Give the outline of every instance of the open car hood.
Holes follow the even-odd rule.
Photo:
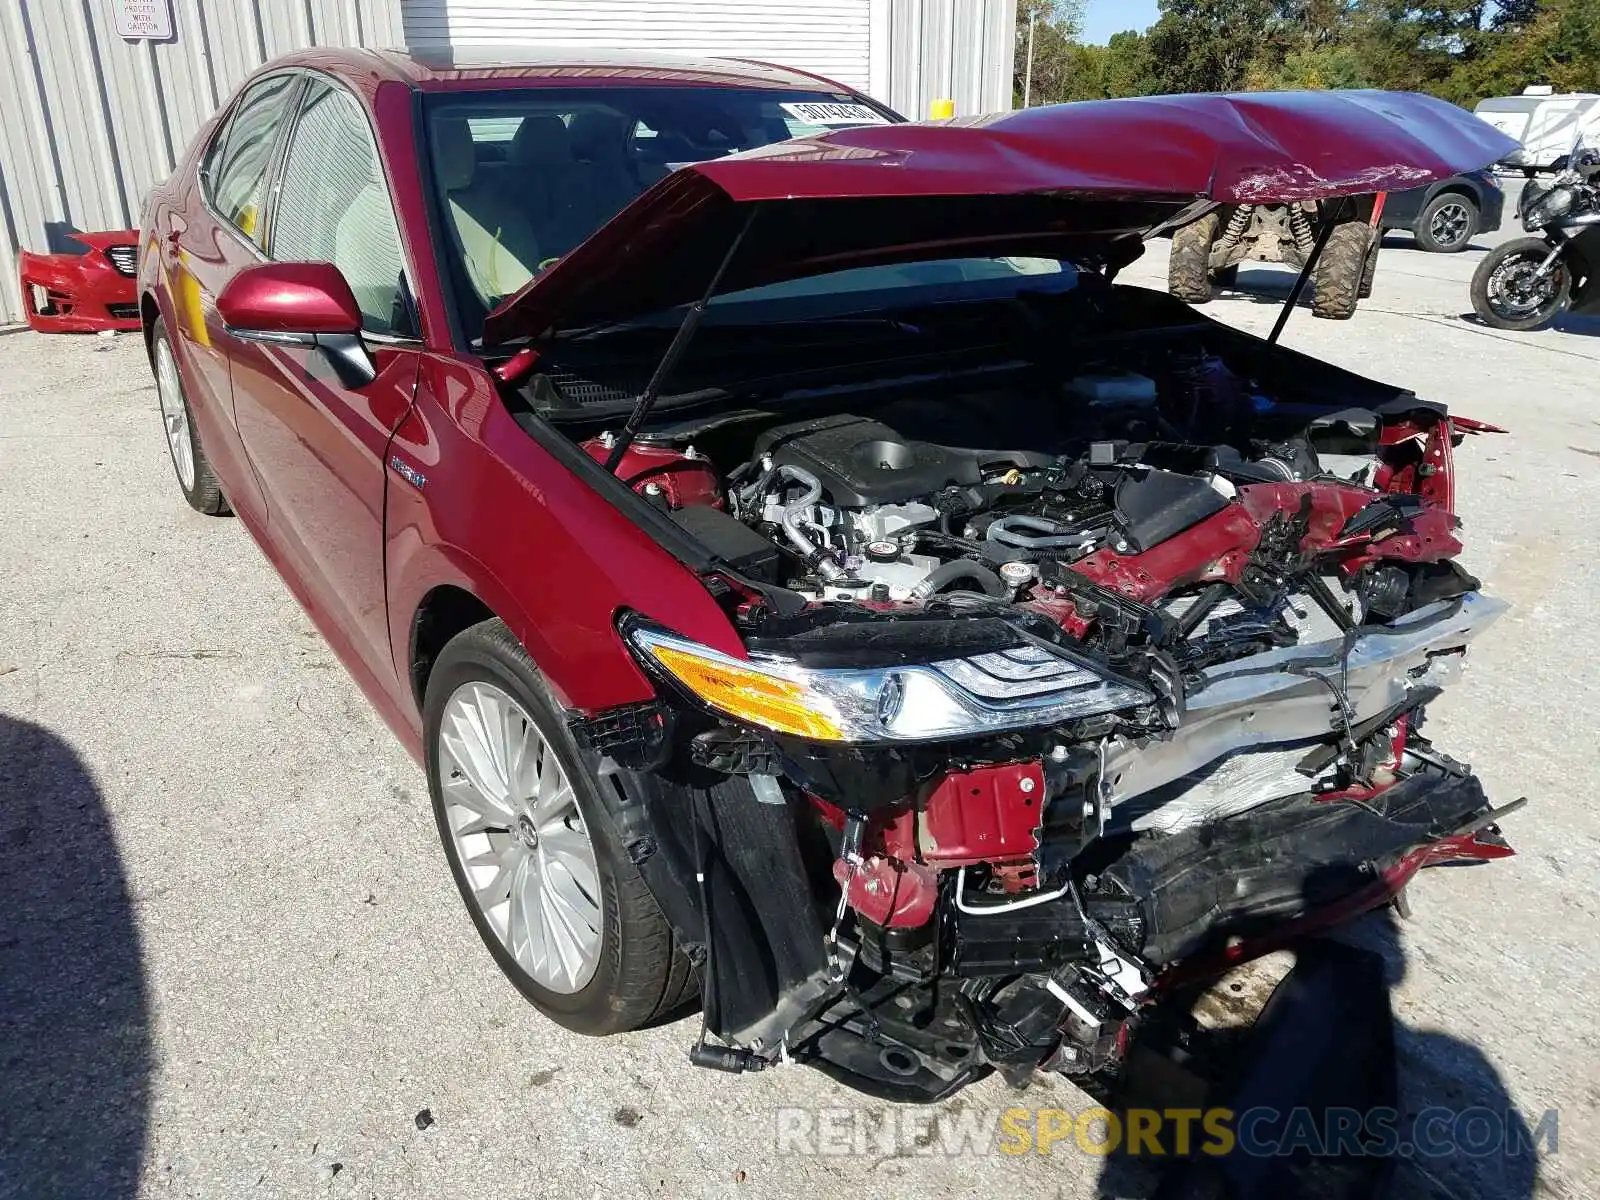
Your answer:
[[[846,268],[931,258],[1018,255],[1123,265],[1137,257],[1143,239],[1207,202],[1280,203],[1411,188],[1490,164],[1515,149],[1515,141],[1453,104],[1418,94],[1350,91],[1165,96],[1066,104],[939,123],[892,124],[839,130],[684,167],[646,191],[608,223],[487,316],[484,345],[641,315],[699,298],[753,205],[761,209],[718,287],[723,292]]]

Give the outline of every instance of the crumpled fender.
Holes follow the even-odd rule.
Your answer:
[[[116,331],[139,330],[135,275],[120,273],[107,252],[113,247],[126,246],[136,257],[139,239],[137,230],[116,231],[72,234],[73,239],[89,248],[84,254],[19,252],[19,272],[26,321],[33,330],[44,333]],[[35,289],[43,289],[43,298]]]

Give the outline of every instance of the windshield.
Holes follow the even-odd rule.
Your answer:
[[[890,122],[891,116],[850,96],[835,93],[717,88],[639,87],[635,88],[536,89],[436,94],[427,97],[425,128],[443,228],[442,263],[468,341],[478,342],[485,314],[606,222],[647,188],[681,166],[831,129]],[[713,322],[791,320],[907,304],[1014,294],[1023,288],[1057,290],[1074,286],[1076,269],[1055,259],[1010,257],[949,259],[847,269],[729,293],[713,300]],[[657,314],[675,323],[682,315]]]
[[[485,313],[611,218],[648,187],[681,166],[835,128],[888,123],[891,116],[848,95],[829,92],[683,87],[590,88],[535,89],[437,94],[427,97],[426,131],[434,185],[443,217],[446,267],[468,337],[476,340]]]

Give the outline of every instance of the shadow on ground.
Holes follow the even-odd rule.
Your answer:
[[[1260,1141],[1300,1144],[1299,1154],[1174,1162],[1116,1154],[1107,1158],[1096,1194],[1126,1200],[1392,1200],[1473,1198],[1477,1200],[1529,1200],[1536,1195],[1538,1164],[1528,1118],[1516,1110],[1497,1070],[1478,1047],[1445,1034],[1408,1028],[1394,1019],[1389,995],[1404,977],[1407,963],[1392,910],[1384,909],[1341,931],[1338,942],[1310,942],[1301,948],[1295,970],[1273,995],[1257,1024],[1189,1032],[1177,1057],[1215,1081],[1186,1095],[1161,1073],[1174,1057],[1164,1038],[1159,1049],[1161,1090],[1120,1096],[1113,1107],[1228,1107],[1238,1114],[1241,1130],[1251,1109],[1310,1110],[1306,1120],[1258,1121]],[[1393,1142],[1387,1153],[1363,1135],[1359,1154],[1305,1153],[1329,1134],[1332,1108],[1370,1112],[1378,1107],[1393,1111]]]
[[[1577,315],[1569,313],[1563,313],[1543,329],[1534,332],[1554,331],[1585,336],[1600,337],[1600,315]],[[1498,333],[1474,312],[1464,312],[1458,315],[1461,321],[1482,330]]]
[[[0,1197],[4,1200],[118,1200],[135,1195],[147,1124],[151,1062],[150,1022],[135,916],[103,800],[88,771],[65,741],[35,724],[0,715]]]
[[[1448,259],[1453,254],[1458,254],[1470,251],[1487,251],[1493,248],[1493,242],[1485,241],[1480,235],[1456,252],[1431,252],[1423,249],[1413,236],[1390,231],[1385,233],[1380,244],[1383,249],[1391,249],[1399,251],[1412,251],[1422,256],[1435,255],[1442,259]]]

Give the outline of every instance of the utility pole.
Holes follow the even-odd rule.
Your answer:
[[[1037,21],[1037,11],[1030,15],[1028,31],[1027,54],[1025,68],[1023,107],[1028,108],[1031,103],[1031,79],[1033,67],[1034,53],[1035,28]]]

